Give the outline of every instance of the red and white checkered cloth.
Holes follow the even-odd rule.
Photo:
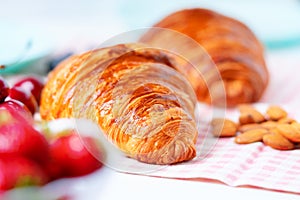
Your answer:
[[[154,176],[191,179],[196,178],[205,178],[217,180],[232,186],[255,186],[270,189],[288,192],[300,193],[300,150],[286,151],[281,151],[275,150],[260,143],[255,143],[247,145],[238,145],[234,143],[233,138],[227,138],[225,139],[219,139],[216,145],[213,149],[204,159],[198,158],[188,162],[177,165],[169,166],[149,174],[149,175]]]
[[[215,141],[215,146],[207,145],[203,144],[203,135],[200,134],[197,146],[197,153],[205,152],[205,157],[201,155],[188,162],[170,166],[159,169],[148,174],[152,176],[189,179],[194,179],[201,178],[217,180],[222,182],[231,186],[251,186],[286,192],[300,193],[300,149],[288,151],[279,151],[271,148],[260,142],[246,145],[239,145],[234,142],[234,138],[222,138]],[[265,94],[260,103],[255,105],[260,110],[265,108],[271,104],[278,104],[286,108],[292,117],[294,117],[300,121],[300,108],[300,79],[300,52],[299,50],[290,57],[290,54],[274,53],[267,55],[268,63],[271,79],[270,84]],[[226,112],[226,118],[236,119],[238,112],[233,110]],[[207,127],[203,124],[201,131],[206,131]],[[295,55],[299,52],[299,57]]]

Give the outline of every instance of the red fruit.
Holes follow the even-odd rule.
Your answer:
[[[89,137],[79,137],[76,133],[72,133],[69,135],[60,137],[53,142],[50,146],[50,153],[53,160],[60,165],[62,169],[65,176],[70,177],[74,177],[88,174],[98,169],[102,166],[102,163],[95,158],[90,152],[91,149],[97,156],[101,153],[94,139]],[[89,150],[85,147],[85,146],[89,146]]]
[[[15,119],[18,121],[24,121],[30,124],[33,124],[34,122],[34,121],[33,117],[31,113],[28,109],[22,102],[16,100],[10,99],[12,100],[7,100],[4,102],[0,104],[0,111],[1,109],[5,110],[9,111],[9,112],[13,117]]]
[[[37,77],[29,76],[31,77],[26,77],[19,81],[14,84],[14,86],[20,87],[27,91],[31,92],[32,94],[35,98],[38,104],[40,102],[41,92],[44,86],[44,84],[42,80]]]
[[[8,95],[9,93],[9,87],[7,83],[4,79],[4,78],[0,76],[0,103],[3,102]]]
[[[58,179],[62,177],[64,177],[65,172],[64,171],[64,170],[57,161],[51,158],[51,155],[47,163],[43,165],[43,167],[45,171],[49,177],[49,180],[52,181]]]
[[[44,163],[48,160],[49,154],[49,145],[45,137],[41,133],[34,129],[32,125],[24,121],[19,120],[12,115],[9,111],[4,109],[0,109],[0,156],[4,155],[8,155],[15,154],[24,156],[32,159],[39,162]]]
[[[1,156],[0,159],[0,190],[8,190],[13,188],[18,187],[33,185],[42,185],[46,183],[47,183],[48,179],[46,174],[45,173],[38,164],[31,160],[20,156]]]
[[[22,87],[18,86],[14,86],[10,89],[9,96],[10,98],[16,100],[17,100],[23,103],[30,111],[33,114],[38,110],[38,106],[37,102],[35,98],[30,91],[27,90]]]

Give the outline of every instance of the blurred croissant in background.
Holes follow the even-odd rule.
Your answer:
[[[182,10],[171,14],[153,26],[163,29],[155,28],[147,32],[141,37],[140,41],[156,47],[168,49],[169,51],[178,50],[183,53],[185,57],[195,65],[197,69],[191,67],[191,65],[184,65],[182,70],[191,83],[197,95],[199,101],[201,101],[216,105],[226,105],[231,107],[243,103],[249,103],[258,101],[263,94],[268,84],[269,76],[265,63],[264,56],[264,49],[262,45],[251,30],[241,22],[210,10],[202,9],[192,9]],[[191,38],[202,46],[209,55],[216,66],[221,79],[218,79],[216,74],[212,73],[214,67],[212,64],[202,63],[203,55],[199,55],[189,43],[183,41],[177,37],[171,37],[175,34],[170,34],[166,29],[173,30]],[[200,79],[195,70],[200,71],[204,80]],[[222,99],[222,89],[225,90],[225,97]],[[225,99],[227,104],[222,103]]]

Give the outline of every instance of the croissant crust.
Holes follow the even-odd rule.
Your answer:
[[[195,144],[198,135],[194,115],[196,100],[193,89],[189,84],[175,69],[176,62],[166,53],[160,50],[143,49],[141,44],[124,44],[95,50],[79,55],[72,56],[58,65],[48,76],[48,80],[42,93],[40,112],[43,119],[48,120],[65,117],[88,118],[98,124],[105,134],[107,139],[111,141],[128,156],[146,163],[161,164],[171,164],[189,160],[196,156]]]

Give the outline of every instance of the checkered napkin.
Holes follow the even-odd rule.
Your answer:
[[[288,151],[281,151],[273,149],[260,142],[244,145],[239,145],[234,142],[234,138],[222,138],[213,140],[206,134],[200,134],[198,140],[197,147],[197,151],[200,155],[191,161],[162,168],[148,174],[151,176],[192,179],[202,178],[216,180],[220,181],[231,186],[251,186],[287,192],[300,193],[300,149]],[[261,102],[264,104],[254,105],[261,111],[271,104],[278,104],[284,107],[292,117],[295,117],[299,122],[300,109],[300,80],[299,76],[300,72],[299,63],[299,59],[282,59],[277,54],[268,58],[271,79],[269,87]],[[226,111],[225,116],[236,121],[237,119],[237,111]],[[207,123],[203,122],[201,126],[200,132],[209,132]],[[202,110],[203,116],[206,116],[211,111]],[[204,138],[212,140],[209,142],[203,142]]]
[[[289,151],[281,151],[273,149],[260,142],[244,145],[239,145],[234,142],[234,138],[221,138],[217,139],[210,136],[208,124],[202,124],[196,148],[199,155],[193,160],[183,163],[165,167],[150,173],[147,175],[162,177],[191,179],[202,178],[217,180],[222,182],[231,186],[253,186],[288,192],[299,193],[300,195],[300,149]],[[235,120],[237,116],[237,112],[226,112],[226,117]],[[255,106],[261,110],[267,106],[267,104]]]
[[[218,180],[232,186],[242,186],[244,185],[253,186],[282,191],[300,193],[300,150],[286,151],[278,151],[266,146],[261,143],[257,143],[246,145],[236,145],[232,138],[228,139],[219,139],[213,150],[204,158],[198,157],[189,162],[166,167],[152,173],[150,175],[154,176],[178,178],[205,178]]]

